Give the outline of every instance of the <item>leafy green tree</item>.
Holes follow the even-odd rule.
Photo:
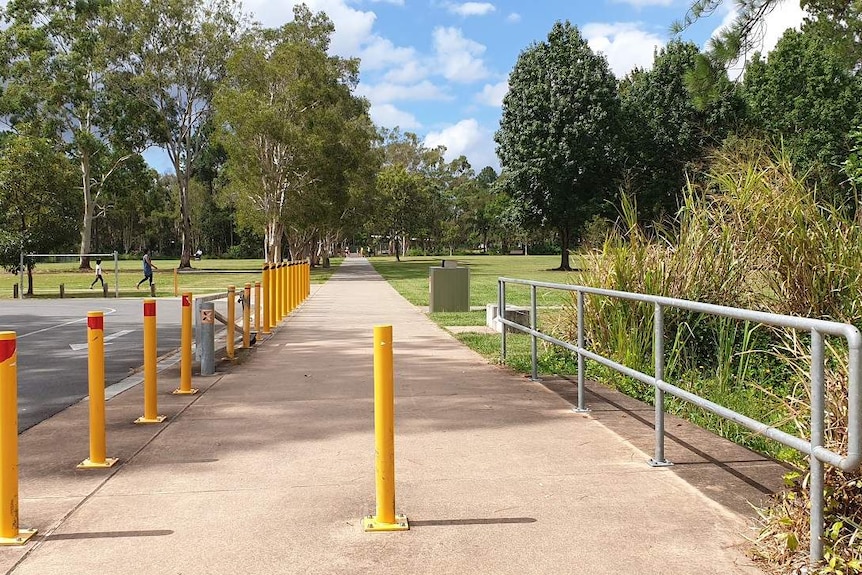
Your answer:
[[[744,92],[752,124],[763,131],[776,142],[781,141],[797,168],[825,193],[840,203],[848,199],[844,193],[838,191],[843,185],[845,179],[839,167],[851,152],[850,131],[862,121],[862,79],[849,68],[843,58],[827,38],[823,38],[817,30],[802,32],[788,30],[764,62],[757,53],[747,69],[744,84]]]
[[[699,50],[695,44],[673,41],[656,53],[652,68],[648,70],[637,69],[628,75],[620,85],[620,97],[626,129],[626,162],[627,174],[638,199],[639,216],[649,220],[660,219],[663,215],[676,213],[679,206],[679,198],[686,181],[686,170],[699,161],[706,149],[721,142],[742,112],[741,101],[730,82],[726,81],[725,96],[699,109],[685,81],[686,75],[695,67]]]
[[[150,140],[165,149],[174,169],[180,217],[181,248],[180,267],[190,267],[192,240],[190,185],[194,166],[204,147],[204,139],[197,136],[207,129],[213,113],[212,100],[217,87],[225,75],[225,64],[235,44],[241,20],[239,4],[234,0],[117,0],[118,17],[114,24],[115,35],[124,40],[125,56],[121,61],[122,85],[136,103],[134,111],[145,112],[151,119]]]
[[[111,6],[107,0],[74,1],[70,0],[10,0],[2,14],[8,25],[0,33],[0,58],[4,92],[0,112],[6,115],[13,127],[23,122],[30,126],[40,126],[46,135],[67,143],[67,151],[79,167],[83,204],[83,215],[80,226],[81,269],[88,269],[94,216],[105,203],[101,197],[107,181],[133,155],[131,150],[142,147],[141,126],[137,115],[119,115],[115,113],[123,96],[112,80],[116,47],[110,42]]]
[[[42,253],[67,249],[74,244],[75,233],[77,229],[74,214],[78,212],[76,198],[69,191],[74,180],[72,168],[62,152],[57,151],[47,139],[23,135],[7,134],[0,143],[0,263],[9,271],[17,270],[21,253]],[[27,260],[28,281],[27,294],[33,295],[33,282],[32,269],[35,264],[33,260]]]
[[[502,167],[507,171],[512,182],[513,197],[524,206],[525,213],[534,224],[553,226],[559,234],[562,251],[560,270],[570,270],[569,253],[576,231],[610,196],[619,173],[618,153],[620,129],[620,107],[616,81],[604,57],[593,52],[576,27],[571,24],[556,22],[546,42],[536,43],[521,53],[509,79],[509,91],[504,99],[500,128],[495,136]]]

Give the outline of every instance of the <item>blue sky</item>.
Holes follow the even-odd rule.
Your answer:
[[[429,0],[305,0],[310,9],[327,13],[336,26],[331,52],[343,56],[356,56],[362,60],[359,93],[371,101],[371,114],[376,124],[418,133],[428,146],[446,145],[448,160],[464,153],[477,172],[486,165],[500,168],[494,152],[493,135],[499,124],[501,100],[507,89],[507,78],[520,52],[532,43],[545,39],[555,20],[568,20],[579,27],[593,49],[605,53],[616,76],[622,77],[635,66],[650,67],[655,49],[668,41],[670,24],[684,15],[690,0],[501,0],[483,1]],[[767,52],[787,27],[799,25],[802,15],[797,0],[786,0],[768,17],[763,49]],[[244,7],[266,26],[279,26],[292,18],[293,0],[246,0]],[[682,37],[704,46],[712,34],[732,18],[732,2],[727,0],[714,14],[685,33]]]

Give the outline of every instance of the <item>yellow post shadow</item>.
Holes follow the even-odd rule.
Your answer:
[[[270,334],[271,320],[271,297],[272,284],[270,264],[267,263],[263,264],[262,277],[262,334]]]
[[[254,281],[254,304],[255,308],[254,317],[254,329],[255,333],[260,333],[261,329],[261,304],[260,300],[261,294],[261,281]]]
[[[89,387],[89,457],[76,466],[80,469],[110,468],[119,460],[106,457],[105,388],[104,339],[104,313],[100,311],[87,312],[88,369]]]
[[[145,299],[143,303],[144,329],[144,415],[135,420],[135,424],[145,424],[160,423],[165,420],[166,416],[158,414],[157,397],[157,341],[156,318],[156,299]]]
[[[251,284],[245,282],[243,294],[243,332],[242,345],[244,349],[248,349],[250,346],[251,318]]]
[[[395,484],[394,437],[394,388],[392,334],[392,325],[379,325],[374,327],[374,407],[376,459],[375,464],[376,494],[376,515],[363,518],[362,523],[364,531],[402,531],[410,529],[406,515],[395,515]]]
[[[235,313],[236,289],[234,285],[229,285],[227,291],[227,320],[226,351],[227,357],[231,360],[235,358],[234,339],[235,341]]]
[[[36,533],[35,529],[19,529],[18,450],[17,362],[17,340],[15,331],[0,331],[0,545],[8,546],[23,545]]]
[[[180,386],[171,393],[176,395],[189,395],[197,393],[198,389],[192,388],[192,303],[193,293],[182,293],[181,334],[181,355]]]

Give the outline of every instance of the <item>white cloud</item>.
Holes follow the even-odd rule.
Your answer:
[[[401,64],[400,66],[389,69],[384,75],[383,80],[390,83],[403,84],[409,84],[417,82],[427,76],[429,71],[428,67],[421,64],[419,60],[414,59]]]
[[[478,81],[486,78],[489,74],[481,57],[486,49],[484,45],[464,37],[461,29],[450,27],[438,27],[433,30],[433,40],[438,66],[445,78],[454,82],[467,83]]]
[[[444,93],[440,88],[426,80],[417,84],[407,85],[383,82],[376,84],[370,84],[360,83],[356,90],[358,94],[366,97],[374,104],[380,104],[397,101],[415,101],[448,100],[452,98]]]
[[[304,2],[313,12],[324,11],[336,26],[331,45],[331,53],[346,57],[354,57],[360,54],[362,45],[372,39],[372,29],[377,16],[374,12],[358,10],[349,6],[345,0],[246,0],[243,5],[253,13],[256,19],[266,26],[277,27],[293,20],[293,7]]]
[[[636,67],[648,69],[652,66],[655,50],[665,45],[663,38],[639,28],[639,24],[633,23],[589,23],[581,29],[589,45],[594,51],[603,53],[607,57],[610,67],[619,79]]]
[[[415,57],[415,50],[411,47],[397,47],[388,39],[375,35],[368,39],[364,46],[359,54],[361,61],[361,67],[363,71],[384,69],[390,66],[410,63]]]
[[[390,128],[399,127],[403,130],[409,130],[421,128],[421,124],[413,114],[399,109],[391,104],[383,104],[379,105],[372,105],[369,112],[372,119],[378,126]]]
[[[481,16],[489,14],[495,11],[496,7],[492,4],[487,2],[466,2],[459,4],[449,4],[447,8],[452,13],[457,14],[463,17],[476,16]]]
[[[502,106],[503,99],[508,91],[508,81],[505,80],[496,84],[486,84],[481,92],[477,94],[475,99],[480,103],[487,105],[487,106],[498,107]]]
[[[446,146],[445,160],[450,161],[462,155],[466,157],[476,172],[489,165],[499,171],[499,161],[496,156],[492,132],[483,128],[475,119],[469,118],[436,132],[429,132],[426,136],[424,142],[425,146],[431,148],[441,145]]]
[[[515,23],[520,22],[522,18],[520,14],[518,13],[512,12],[507,16],[506,21],[510,23]]]

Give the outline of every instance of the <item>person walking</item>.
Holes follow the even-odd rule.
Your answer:
[[[153,271],[158,269],[151,261],[148,249],[143,249],[143,255],[142,259],[143,271],[144,277],[137,283],[136,288],[139,289],[141,284],[147,280],[152,288],[153,283]]]
[[[97,258],[96,263],[95,274],[95,278],[91,284],[89,289],[92,289],[96,282],[100,282],[103,290],[105,286],[105,282],[103,278],[103,274],[101,264],[101,260]]]

